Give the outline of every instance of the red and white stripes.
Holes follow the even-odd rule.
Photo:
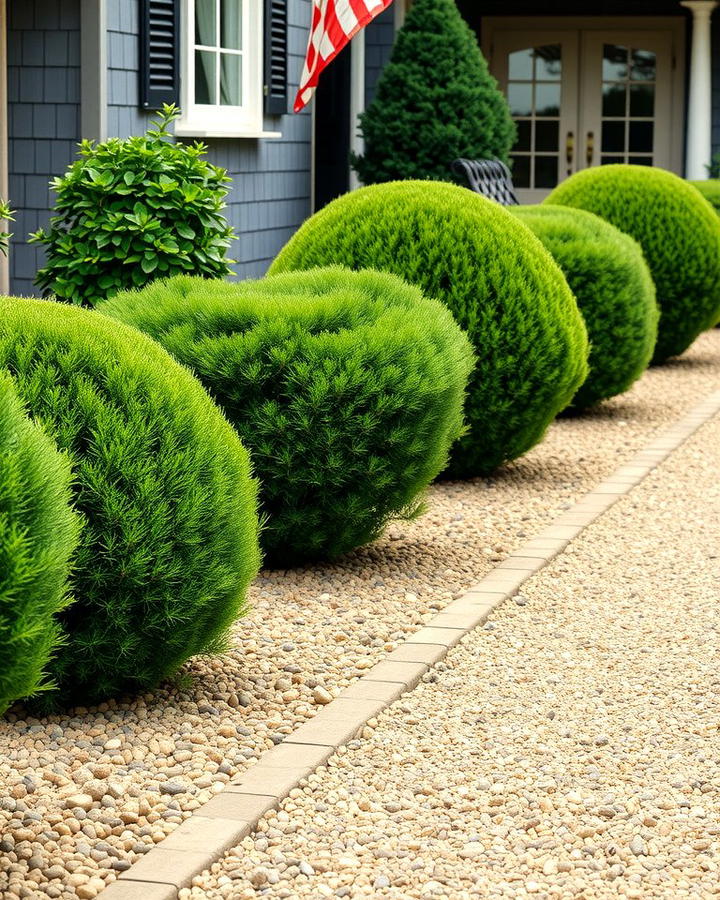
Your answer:
[[[375,17],[390,5],[394,0],[312,0],[312,20],[307,53],[299,89],[294,106],[294,111],[299,112],[310,100],[318,83],[319,75],[351,39]]]

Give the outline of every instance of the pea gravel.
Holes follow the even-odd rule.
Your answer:
[[[720,705],[720,619],[717,614],[720,584],[720,485],[717,478],[720,417],[716,418],[644,482],[586,530],[558,559],[524,585],[522,596],[505,603],[428,674],[418,688],[385,710],[365,740],[353,741],[259,823],[260,829],[179,894],[181,900],[350,897],[403,898],[707,898],[720,895]]]
[[[543,444],[490,479],[437,485],[430,492],[428,513],[412,525],[393,525],[384,539],[336,563],[291,572],[262,572],[251,592],[252,613],[236,627],[233,650],[222,659],[200,659],[185,667],[177,681],[150,694],[43,719],[30,718],[19,705],[0,724],[0,895],[4,897],[91,898],[260,755],[294,729],[472,583],[699,400],[717,388],[720,377],[720,331],[706,332],[684,358],[648,372],[631,392],[582,417],[558,420]]]

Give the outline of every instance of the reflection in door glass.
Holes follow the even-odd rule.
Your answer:
[[[655,82],[657,66],[655,53],[647,50],[613,44],[603,44],[602,72],[603,76],[602,91],[601,164],[642,160],[644,164],[652,165],[654,149]]]
[[[559,136],[561,101],[562,49],[560,43],[516,50],[508,55],[508,74],[507,99],[518,130],[517,140],[511,153],[513,180],[517,188],[551,188],[557,184],[560,158]]]

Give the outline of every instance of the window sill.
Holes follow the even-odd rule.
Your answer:
[[[228,139],[278,139],[282,138],[282,132],[276,131],[236,130],[227,130],[211,128],[195,127],[189,124],[183,124],[178,122],[175,127],[174,134],[179,137],[193,137],[213,139],[215,138]]]

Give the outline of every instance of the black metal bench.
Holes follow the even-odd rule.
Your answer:
[[[451,165],[452,172],[466,179],[471,190],[499,203],[504,206],[519,205],[509,168],[500,160],[472,160],[461,158],[455,160]]]

